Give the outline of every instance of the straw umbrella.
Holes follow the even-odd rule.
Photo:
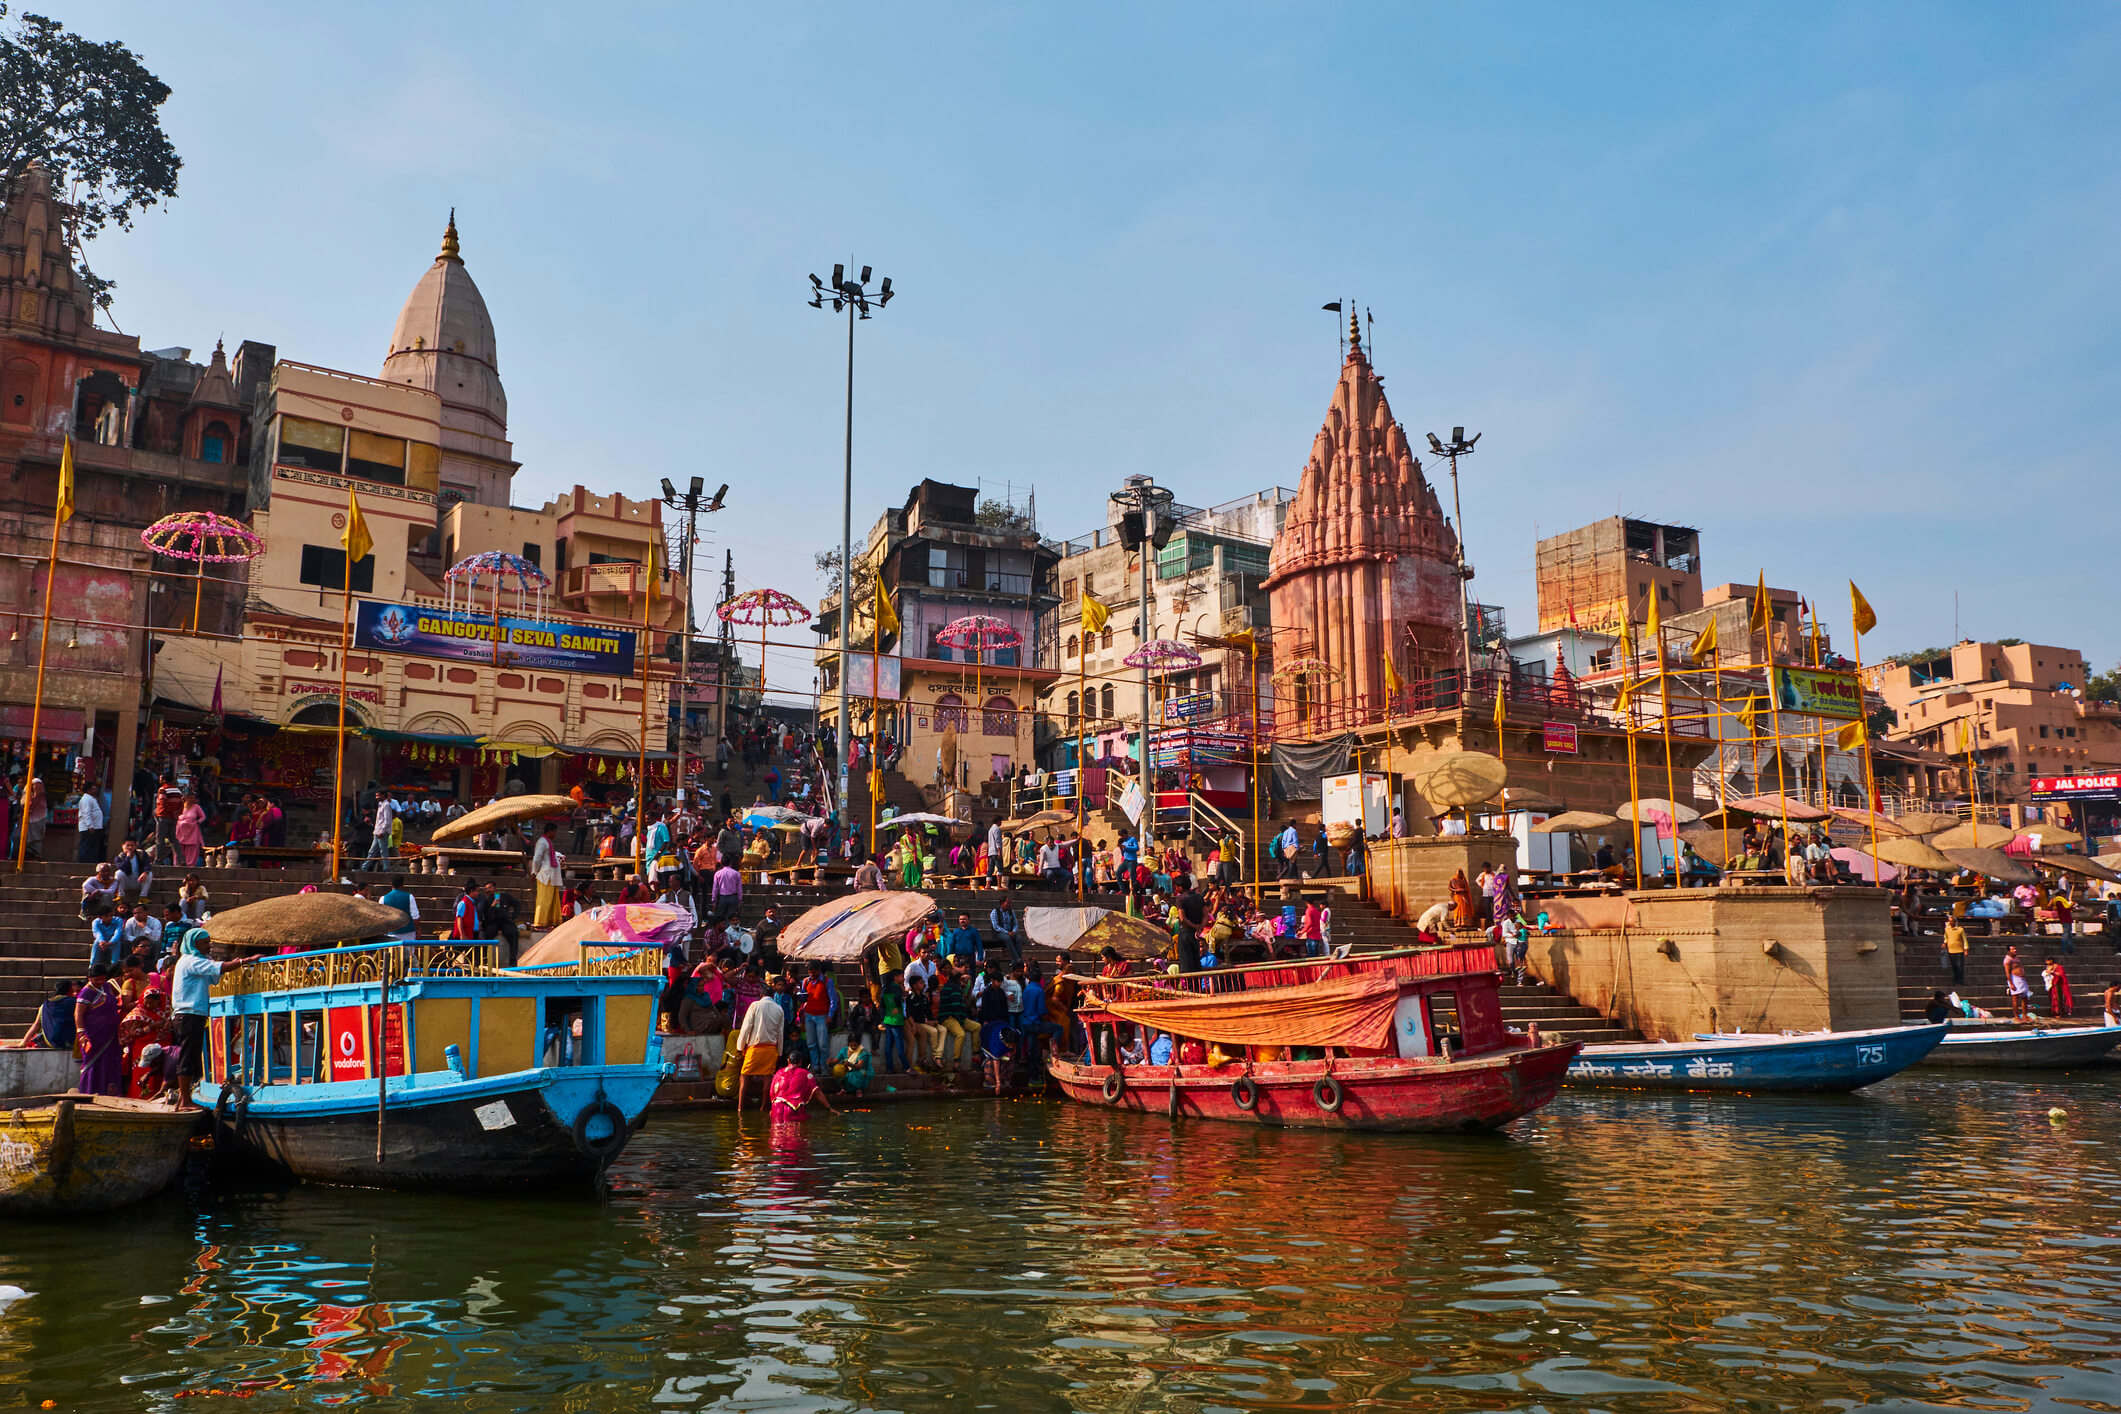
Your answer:
[[[2121,883],[2121,874],[2104,864],[2086,859],[2080,856],[2036,856],[2030,862],[2038,867],[2050,869],[2104,882]]]
[[[203,591],[204,566],[208,563],[231,563],[252,561],[264,552],[264,540],[244,525],[213,512],[193,511],[164,516],[141,532],[142,543],[157,555],[195,563],[195,591],[190,633],[197,635]]]
[[[411,929],[413,921],[406,912],[353,895],[319,892],[270,898],[214,914],[204,927],[214,942],[238,947],[313,949],[386,936]]]
[[[1934,812],[1915,812],[1891,818],[1903,833],[1916,836],[1929,836],[1952,828],[1961,823],[1956,815]]]
[[[2015,836],[2015,832],[2007,826],[1992,825],[1976,821],[1967,821],[1933,836],[1932,841],[1939,849],[1948,851],[1970,849],[1999,850]]]
[[[1949,872],[1958,867],[1955,861],[1924,840],[1913,836],[1900,836],[1880,840],[1875,856],[1882,861],[1900,867]]]
[[[443,843],[472,837],[515,822],[571,812],[576,807],[573,798],[561,795],[521,795],[496,800],[436,829],[430,837],[433,843]]]
[[[1690,807],[1660,798],[1646,798],[1627,805],[1616,806],[1614,813],[1619,820],[1638,824],[1655,823],[1653,816],[1663,814],[1675,825],[1698,822],[1701,818],[1699,812]]]
[[[2040,849],[2082,843],[2083,835],[2059,826],[2041,824],[2021,827],[2015,832],[2014,838],[2038,837]]]
[[[1940,847],[1941,851],[1957,866],[2003,883],[2026,884],[2037,882],[2039,877],[2034,869],[1994,848],[1980,847]]]
[[[1467,808],[1494,799],[1503,789],[1507,774],[1507,764],[1491,754],[1467,751],[1446,751],[1417,757],[1410,774],[1417,791],[1423,798],[1443,808]]]
[[[1567,811],[1531,827],[1537,833],[1604,833],[1617,827],[1622,823],[1615,816],[1593,811]]]

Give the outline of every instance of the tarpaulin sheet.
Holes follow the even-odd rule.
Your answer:
[[[1271,750],[1273,798],[1286,801],[1319,802],[1322,798],[1322,777],[1346,773],[1350,768],[1356,738],[1349,734],[1333,739],[1310,743],[1274,745]]]
[[[1389,975],[1338,977],[1294,987],[1257,989],[1204,996],[1179,994],[1166,1001],[1149,988],[1111,988],[1102,1009],[1125,1020],[1182,1037],[1243,1046],[1335,1046],[1375,1050],[1389,1045],[1400,982]]]

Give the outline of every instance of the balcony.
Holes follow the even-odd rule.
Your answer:
[[[643,565],[635,562],[610,562],[571,567],[560,575],[557,587],[558,596],[566,607],[583,612],[591,612],[589,601],[600,598],[635,598],[644,592],[647,584],[647,573]],[[658,598],[670,598],[679,588],[679,576],[666,568],[658,571],[655,592]]]

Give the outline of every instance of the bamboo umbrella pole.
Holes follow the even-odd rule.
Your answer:
[[[191,636],[197,636],[200,617],[201,601],[203,596],[204,544],[196,546],[199,552],[195,577],[195,589],[194,608],[191,625]]]
[[[351,586],[351,559],[342,555],[342,633],[339,651],[338,711],[336,737],[333,812],[334,816],[330,881],[335,884],[340,877],[341,849],[344,812],[344,781],[348,642],[350,635],[350,612],[353,593]]]
[[[1867,801],[1869,808],[1869,827],[1872,859],[1876,862],[1878,846],[1877,822],[1879,811],[1868,723],[1864,721],[1861,738]],[[1856,631],[1852,621],[1852,642],[1856,665],[1859,720],[1862,712],[1863,669],[1860,631]],[[1877,872],[1874,867],[1874,880]]]
[[[645,818],[648,787],[648,767],[647,756],[650,686],[649,678],[651,619],[655,594],[655,549],[651,542],[647,555],[640,652],[642,706],[641,711],[636,798],[634,847],[640,873],[645,877],[648,864],[645,840]],[[763,653],[762,649],[762,690],[763,686]]]
[[[26,869],[27,822],[31,785],[37,778],[38,763],[37,754],[50,634],[52,601],[55,588],[57,555],[62,524],[67,517],[61,513],[63,506],[56,500],[46,579],[46,588],[30,734],[28,767],[24,780],[21,818],[17,820],[17,851],[16,868],[18,873]],[[71,442],[68,438],[67,463],[71,466]],[[63,487],[60,495],[63,500],[65,492]]]

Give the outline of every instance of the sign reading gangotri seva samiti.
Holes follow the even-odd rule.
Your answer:
[[[493,617],[380,602],[361,602],[356,611],[354,643],[361,648],[436,658],[492,663],[495,653],[496,623]],[[625,630],[503,617],[498,621],[499,649],[503,665],[622,677],[633,674],[637,634]]]
[[[1847,719],[1862,716],[1863,690],[1854,674],[1798,667],[1776,666],[1773,670],[1778,709],[1782,712]]]

